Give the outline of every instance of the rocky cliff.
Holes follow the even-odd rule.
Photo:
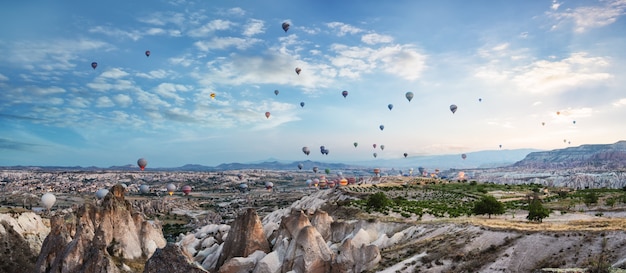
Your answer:
[[[564,149],[560,149],[548,151],[534,152],[529,154],[522,160],[512,165],[516,167],[542,169],[561,168],[582,168],[605,169],[613,170],[626,168],[626,141],[620,141],[613,144],[603,144],[583,145],[576,147],[569,147]]]
[[[115,272],[143,270],[144,263],[157,249],[164,247],[166,243],[161,230],[160,224],[144,220],[142,215],[133,211],[129,202],[124,199],[124,187],[118,184],[111,188],[108,195],[98,204],[85,204],[74,214],[52,217],[51,222],[51,231],[44,241],[35,266],[35,272]]]
[[[0,272],[31,272],[39,251],[44,240],[50,229],[44,223],[38,214],[30,212],[23,212],[25,213],[0,214]]]

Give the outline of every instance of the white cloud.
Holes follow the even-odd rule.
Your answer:
[[[7,81],[10,79],[8,77],[2,74],[0,74],[0,81]]]
[[[382,47],[377,49],[362,47],[349,47],[345,45],[335,44],[331,46],[331,50],[338,54],[331,58],[331,63],[340,68],[340,76],[352,78],[359,78],[361,73],[370,73],[379,66],[386,72],[408,80],[413,80],[418,79],[425,68],[426,56],[418,52],[412,46],[406,45],[398,45]]]
[[[164,98],[173,99],[175,100],[177,104],[184,103],[185,99],[176,93],[181,92],[186,92],[190,90],[187,86],[179,84],[167,83],[160,83],[155,89],[155,93],[159,95]]]
[[[370,45],[382,43],[389,43],[393,42],[393,37],[387,35],[383,35],[375,33],[369,33],[371,34],[366,34],[361,37],[361,41],[365,43]]]
[[[117,104],[118,105],[122,107],[127,107],[131,105],[133,101],[132,102],[132,98],[128,95],[124,94],[118,94],[114,96],[113,95],[113,99]]]
[[[253,36],[257,34],[263,33],[265,30],[264,26],[264,22],[262,20],[254,19],[250,19],[246,25],[244,26],[244,30],[243,35],[246,36]]]
[[[99,77],[105,78],[116,79],[122,78],[125,77],[129,75],[130,74],[126,72],[119,68],[113,68],[103,72]]]
[[[75,97],[69,101],[69,104],[74,107],[82,108],[86,108],[89,107],[90,103],[87,99],[80,97]]]
[[[236,7],[225,10],[227,11],[223,14],[227,15],[231,15],[242,16],[246,14],[246,11],[243,9],[239,7]]]
[[[571,54],[569,57],[559,60],[555,59],[545,60],[537,60],[530,63],[522,64],[515,66],[507,66],[511,63],[499,62],[492,60],[486,65],[476,69],[474,76],[481,78],[488,82],[493,83],[497,82],[504,83],[514,83],[521,91],[546,95],[555,92],[562,92],[577,86],[602,83],[602,81],[614,77],[603,70],[609,65],[608,59],[603,57],[590,57],[587,53],[581,52]]]
[[[562,12],[549,12],[548,15],[557,20],[557,25],[553,26],[553,28],[557,28],[559,24],[571,21],[574,23],[574,30],[579,33],[584,32],[592,28],[596,28],[601,27],[615,23],[619,17],[625,15],[626,5],[626,0],[612,0],[610,1],[602,1],[603,5],[601,6],[585,6],[572,9],[568,9]]]
[[[222,30],[226,30],[235,25],[233,22],[225,20],[217,19],[218,20],[213,20],[198,28],[191,30],[188,35],[192,37],[205,37],[212,33],[216,31]]]
[[[171,12],[156,12],[147,17],[137,19],[141,22],[148,24],[159,26],[164,26],[168,24],[174,24],[180,26],[184,24],[185,20],[185,15],[181,13]]]
[[[614,102],[613,101],[613,105],[616,107],[622,107],[626,106],[626,98],[623,98],[618,100]]]
[[[511,79],[523,90],[533,93],[560,92],[572,87],[597,82],[611,78],[612,74],[601,72],[602,68],[608,65],[608,61],[604,58],[600,57],[588,57],[586,53],[573,53],[570,57],[557,61],[540,60],[523,67],[518,68],[516,75]]]
[[[128,38],[134,41],[136,41],[140,39],[143,35],[143,33],[135,30],[136,31],[128,31],[122,30],[115,28],[103,26],[98,26],[90,29],[89,32],[94,33],[99,33],[104,34],[108,36],[120,38]]]
[[[168,77],[171,73],[162,69],[158,69],[160,70],[154,70],[147,73],[137,73],[136,76],[138,77],[150,79],[162,79]]]
[[[562,3],[557,2],[559,1],[553,0],[552,2],[551,9],[555,11],[558,10],[558,9]]]
[[[334,30],[337,36],[344,36],[347,34],[357,34],[361,32],[363,32],[363,30],[353,26],[344,23],[338,22],[336,22],[326,23],[327,27],[328,27]]]
[[[218,49],[222,50],[230,47],[234,47],[240,50],[246,49],[257,43],[261,42],[261,39],[249,38],[248,39],[233,37],[216,37],[208,41],[198,41],[193,44],[198,48],[203,51],[208,51],[212,49]]]
[[[66,40],[32,41],[25,41],[9,43],[5,53],[0,55],[0,61],[6,61],[27,69],[40,71],[42,70],[58,72],[60,70],[70,70],[76,68],[76,60],[78,60],[81,53],[86,52],[108,50],[112,48],[108,43],[94,40],[83,39],[75,40]]]
[[[115,105],[112,100],[108,97],[104,96],[100,96],[96,101],[96,107],[101,108],[106,108],[115,106]]]

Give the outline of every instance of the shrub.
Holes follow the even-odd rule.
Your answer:
[[[481,215],[488,214],[490,219],[492,214],[502,214],[505,212],[504,205],[500,202],[495,199],[495,197],[489,195],[483,197],[478,201],[474,203],[473,213],[477,215]]]

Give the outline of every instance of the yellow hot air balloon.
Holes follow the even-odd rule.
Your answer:
[[[211,93],[210,95],[211,99],[215,99],[216,95],[215,93]]]

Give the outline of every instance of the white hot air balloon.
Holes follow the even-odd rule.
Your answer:
[[[95,194],[98,199],[103,199],[109,192],[109,190],[107,189],[101,189],[97,190]]]
[[[53,205],[55,204],[56,200],[56,198],[54,194],[50,193],[45,193],[41,198],[41,204],[48,210],[50,210]]]
[[[145,194],[149,193],[149,189],[150,190],[148,185],[144,184],[142,185],[141,185],[139,189],[141,193]]]

